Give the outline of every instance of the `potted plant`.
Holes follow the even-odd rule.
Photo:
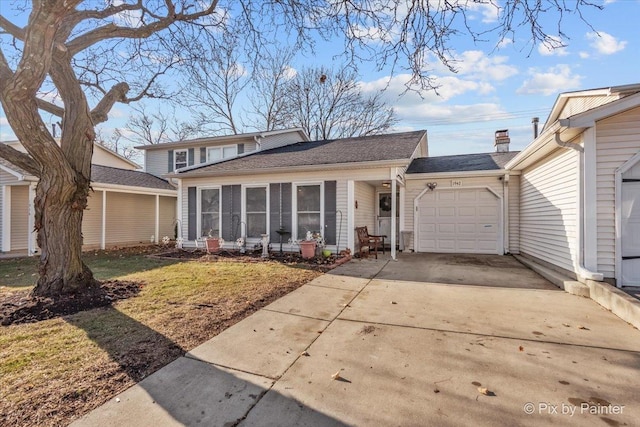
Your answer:
[[[303,259],[310,259],[315,257],[315,254],[317,242],[314,238],[312,233],[309,231],[306,236],[306,239],[298,242],[301,252]]]
[[[208,236],[205,240],[206,247],[207,253],[217,253],[219,252],[224,241],[222,238],[212,236],[212,231],[211,229]]]

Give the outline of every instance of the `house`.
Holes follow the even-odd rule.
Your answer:
[[[560,94],[540,135],[505,166],[510,172],[520,173],[519,218],[520,239],[519,250],[521,254],[559,270],[582,281],[590,280],[614,283],[619,286],[640,286],[640,84],[636,84]]]
[[[89,196],[87,209],[84,213],[82,228],[84,249],[102,248],[143,243],[157,242],[164,236],[174,237],[175,211],[177,192],[176,188],[164,179],[138,170],[138,165],[101,145],[95,143],[92,164],[92,191]],[[0,159],[0,251],[5,252],[20,252],[25,251],[30,255],[37,253],[36,235],[33,231],[35,222],[33,202],[38,179],[4,159]],[[16,141],[5,143],[25,153],[23,145]]]

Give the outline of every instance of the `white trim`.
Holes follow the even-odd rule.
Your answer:
[[[501,176],[506,173],[506,169],[501,169],[497,170],[471,171],[446,172],[430,173],[407,173],[404,177],[408,180],[420,180],[429,178],[434,179],[455,178],[462,177],[466,178],[479,177],[486,177]],[[520,175],[520,171],[508,171],[512,175]]]
[[[216,189],[219,191],[219,204],[218,208],[219,222],[218,230],[219,229],[219,237],[221,237],[222,231],[222,187],[218,185],[206,185],[202,186],[196,186],[196,240],[203,237],[201,227],[201,219],[202,214],[201,207],[201,190]]]
[[[500,195],[490,187],[486,186],[469,186],[465,187],[437,187],[433,190],[426,188],[419,193],[414,200],[414,252],[419,252],[419,244],[418,246],[419,239],[418,216],[419,214],[418,207],[420,199],[428,192],[433,191],[452,190],[456,191],[460,190],[477,189],[483,189],[488,191],[492,194],[499,200],[500,204],[498,211],[499,213],[499,222],[498,226],[499,230],[497,238],[498,246],[496,253],[498,255],[504,254],[504,228],[505,226],[503,213],[505,204],[502,196]]]
[[[185,164],[182,168],[188,167],[189,165],[189,148],[186,148],[182,149],[174,149],[173,152],[173,170],[175,171],[179,169],[182,169],[177,167],[177,154],[178,152],[182,152],[186,153],[186,159]]]
[[[325,211],[324,200],[324,181],[300,181],[292,183],[292,240],[300,240],[306,237],[304,236],[297,236],[297,231],[298,227],[297,220],[298,213],[297,208],[297,186],[311,186],[320,185],[320,233],[324,238]]]
[[[595,126],[596,121],[612,116],[633,108],[640,106],[640,93],[636,93],[584,112],[572,116],[568,118],[559,120],[560,124],[565,127],[572,128],[586,128]]]
[[[28,214],[27,239],[28,245],[27,249],[28,253],[28,256],[32,256],[36,254],[36,249],[35,234],[33,233],[35,226],[35,206],[34,202],[35,198],[35,190],[36,184],[31,182],[28,189]]]
[[[615,270],[616,287],[620,288],[623,286],[622,279],[622,230],[621,224],[622,220],[621,216],[622,208],[622,175],[640,162],[640,152],[638,152],[615,170],[615,198],[614,202],[615,210]]]
[[[248,239],[255,239],[256,242],[261,240],[261,237],[247,237],[247,218],[246,197],[246,188],[264,188],[266,196],[266,210],[265,214],[266,222],[266,229],[265,233],[270,235],[270,198],[269,183],[263,183],[255,184],[251,184],[241,184],[241,225],[245,228],[240,230],[242,231],[241,235],[246,237]]]
[[[399,229],[400,231],[404,231],[405,225],[405,196],[406,198],[405,190],[405,186],[400,186],[399,193],[399,204],[400,202],[399,211]]]
[[[397,168],[391,168],[391,233],[391,258],[396,261],[396,243],[397,235],[396,237],[397,217],[397,180],[395,175],[397,175]]]
[[[159,189],[154,189],[150,188],[147,190],[141,188],[143,187],[136,187],[114,184],[93,183],[92,186],[96,191],[99,191],[105,189],[111,192],[118,192],[136,194],[154,195],[173,196],[177,196],[177,190]]]
[[[503,209],[503,219],[504,217],[503,226],[503,254],[510,253],[510,236],[509,232],[510,226],[510,219],[509,210],[510,206],[509,197],[509,174],[508,172],[504,174],[503,183],[503,194],[504,198]]]
[[[157,193],[155,196],[155,223],[154,234],[155,238],[154,239],[154,243],[158,244],[159,242],[159,231],[160,225],[159,227],[160,219],[160,206],[159,197],[160,197]]]
[[[4,185],[2,188],[2,199],[3,203],[2,208],[2,252],[9,252],[11,249],[11,186]]]
[[[4,165],[1,165],[0,163],[0,170],[2,170],[12,175],[18,179],[19,181],[23,181],[25,178],[25,176],[14,170]]]
[[[352,250],[353,254],[355,250],[354,246],[355,238],[355,206],[354,208],[355,200],[355,180],[347,180],[347,243],[344,247]]]
[[[219,162],[220,161],[238,157],[238,144],[226,144],[228,145],[210,146],[205,147],[205,162],[202,162],[201,158],[201,163]],[[219,149],[221,154],[220,158],[212,160],[209,157],[209,150],[213,149]],[[224,154],[224,149],[227,148],[231,148],[231,147],[235,149],[235,153],[231,156],[225,157]]]
[[[101,230],[101,236],[100,249],[106,249],[106,241],[107,219],[107,191],[103,189],[102,192],[102,207]]]
[[[178,233],[177,237],[182,238],[184,232],[183,227],[183,208],[182,204],[183,200],[183,189],[182,180],[179,178],[178,183],[177,203],[176,206],[176,217],[178,221],[177,223],[178,229]]]
[[[597,230],[597,177],[596,128],[588,128],[583,134],[583,146],[584,166],[583,173],[584,177],[583,200],[583,210],[582,215],[584,219],[582,232],[584,237],[583,244],[583,261],[584,265],[587,270],[598,271],[598,262],[597,247],[598,243]]]

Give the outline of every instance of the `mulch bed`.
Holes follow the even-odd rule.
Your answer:
[[[20,291],[0,294],[0,325],[5,326],[14,324],[31,323],[72,314],[82,311],[111,305],[113,301],[129,298],[137,295],[143,285],[128,281],[103,281],[101,286],[88,293],[80,295],[68,295],[54,299],[33,296],[30,291]]]

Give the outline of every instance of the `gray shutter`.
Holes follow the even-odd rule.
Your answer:
[[[188,187],[187,191],[188,205],[188,240],[195,240],[197,237],[197,202],[196,187]]]
[[[194,164],[194,158],[195,154],[194,152],[194,148],[189,148],[188,151],[188,165],[191,166]]]
[[[232,185],[230,186],[222,186],[222,195],[221,199],[222,203],[222,226],[221,235],[224,240],[232,242],[241,236],[241,229],[240,225],[241,217],[241,185]]]
[[[293,232],[292,225],[292,183],[283,183],[281,187],[281,207],[282,205],[281,214],[281,223],[283,228],[291,233],[287,238],[288,239],[292,237]]]
[[[169,150],[168,153],[168,172],[173,172],[174,168],[174,152],[173,150]]]
[[[244,144],[238,144],[237,147],[237,151],[238,155],[243,154],[244,152]]]
[[[200,163],[202,163],[206,162],[206,147],[201,147],[200,150]]]
[[[326,244],[332,245],[336,245],[336,181],[325,181],[324,186],[324,219],[325,221],[324,236]]]

